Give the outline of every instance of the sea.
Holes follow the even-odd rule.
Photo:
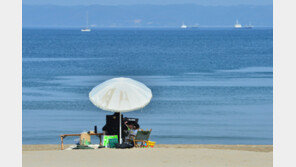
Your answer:
[[[208,28],[186,29],[171,28],[153,29],[128,28],[124,29],[94,29],[90,32],[82,32],[78,29],[67,29],[23,28],[22,35],[22,140],[23,144],[60,144],[60,134],[74,134],[94,130],[94,126],[98,126],[98,132],[105,125],[106,116],[113,113],[96,108],[90,101],[88,95],[92,88],[106,80],[116,77],[128,77],[139,81],[147,85],[152,91],[153,97],[150,103],[143,109],[122,114],[126,117],[139,118],[140,129],[152,129],[150,139],[158,144],[261,144],[273,144],[273,28],[240,29],[224,28]],[[78,141],[77,137],[67,137],[64,142],[72,145]],[[95,144],[98,140],[94,135],[91,142]]]

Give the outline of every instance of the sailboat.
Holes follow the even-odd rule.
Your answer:
[[[88,25],[88,11],[86,14],[86,28],[81,29],[82,32],[90,32],[91,30]]]
[[[183,23],[181,26],[182,29],[186,29],[187,27],[188,26]]]
[[[237,19],[236,21],[236,25],[235,23],[234,28],[242,28],[242,27],[241,23],[240,25]]]

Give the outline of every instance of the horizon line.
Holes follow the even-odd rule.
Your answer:
[[[180,26],[151,26],[147,27],[135,26],[122,26],[116,27],[110,26],[106,26],[104,27],[89,27],[92,29],[124,29],[128,28],[135,29],[156,29],[154,28],[163,29],[169,28],[174,29],[181,29]],[[76,29],[81,28],[85,28],[85,26],[81,25],[83,26],[22,26],[22,28],[59,28],[57,29],[65,28]],[[210,28],[234,28],[233,25],[231,26],[207,26],[189,27],[185,29],[189,29]],[[253,29],[260,28],[273,28],[273,26],[254,26]]]

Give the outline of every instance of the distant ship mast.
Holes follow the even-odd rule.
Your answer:
[[[88,12],[86,12],[86,28],[80,30],[83,32],[89,32],[92,30],[89,28],[88,21]]]

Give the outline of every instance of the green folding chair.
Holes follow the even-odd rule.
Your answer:
[[[133,138],[134,146],[137,147],[143,146],[145,143],[147,144],[149,138],[151,133],[152,129],[145,131],[142,129],[138,131],[136,135],[136,136],[131,137]],[[138,142],[141,142],[141,145],[138,145]]]

